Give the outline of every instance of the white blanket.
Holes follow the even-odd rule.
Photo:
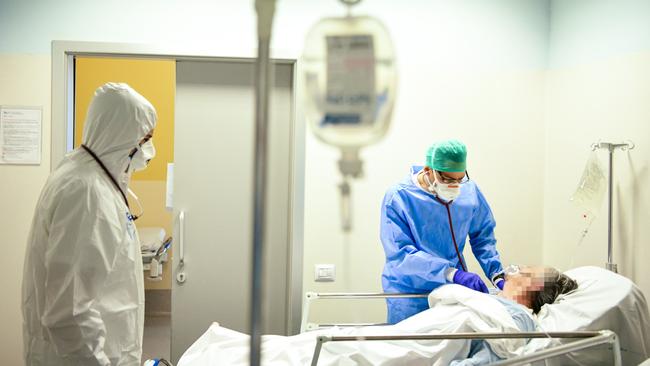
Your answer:
[[[318,335],[392,335],[407,334],[477,332],[515,332],[519,330],[503,306],[489,295],[482,294],[457,285],[447,285],[437,289],[429,296],[429,302],[432,308],[392,326],[348,328],[336,328],[314,331],[288,337],[268,335],[262,337],[262,361],[264,365],[301,365],[310,364]],[[470,341],[462,340],[446,341],[376,341],[354,342],[329,342],[323,346],[318,365],[448,365],[452,360],[465,358],[469,354]],[[214,322],[209,328],[185,353],[178,362],[178,366],[241,365],[249,365],[249,336],[245,334],[221,327]],[[525,340],[511,339],[489,340],[491,348],[501,357],[509,357],[520,354]]]

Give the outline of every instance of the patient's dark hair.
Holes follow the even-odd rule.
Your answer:
[[[559,295],[568,293],[578,288],[577,282],[569,277],[552,268],[546,268],[545,272],[544,285],[543,289],[533,294],[532,301],[532,305],[533,313],[536,314],[540,311],[543,305],[553,303]]]

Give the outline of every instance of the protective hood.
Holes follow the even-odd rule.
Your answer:
[[[97,155],[116,178],[126,169],[129,161],[128,155],[133,148],[137,147],[140,140],[155,127],[157,119],[156,111],[149,101],[125,83],[111,83],[103,85],[96,90],[88,111],[83,132],[82,142]]]

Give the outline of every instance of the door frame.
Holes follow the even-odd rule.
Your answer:
[[[152,58],[163,58],[178,61],[226,61],[255,62],[257,55],[257,49],[236,49],[220,47],[212,48],[191,48],[173,47],[162,45],[54,40],[52,44],[51,63],[52,67],[51,94],[51,170],[55,169],[66,153],[74,147],[74,56]],[[292,287],[289,291],[290,297],[287,301],[286,328],[293,334],[297,334],[300,328],[302,305],[303,254],[305,149],[306,121],[300,98],[301,94],[301,78],[299,54],[287,50],[271,49],[270,55],[273,62],[292,66],[293,71],[292,141],[292,187],[289,205],[291,212],[291,220],[288,228],[292,242],[289,261],[292,269],[290,283]]]

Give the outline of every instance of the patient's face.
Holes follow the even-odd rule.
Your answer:
[[[544,288],[545,277],[550,276],[545,268],[541,266],[521,266],[518,274],[506,275],[504,288],[501,295],[522,305],[529,307],[531,307],[532,293],[540,290]]]

